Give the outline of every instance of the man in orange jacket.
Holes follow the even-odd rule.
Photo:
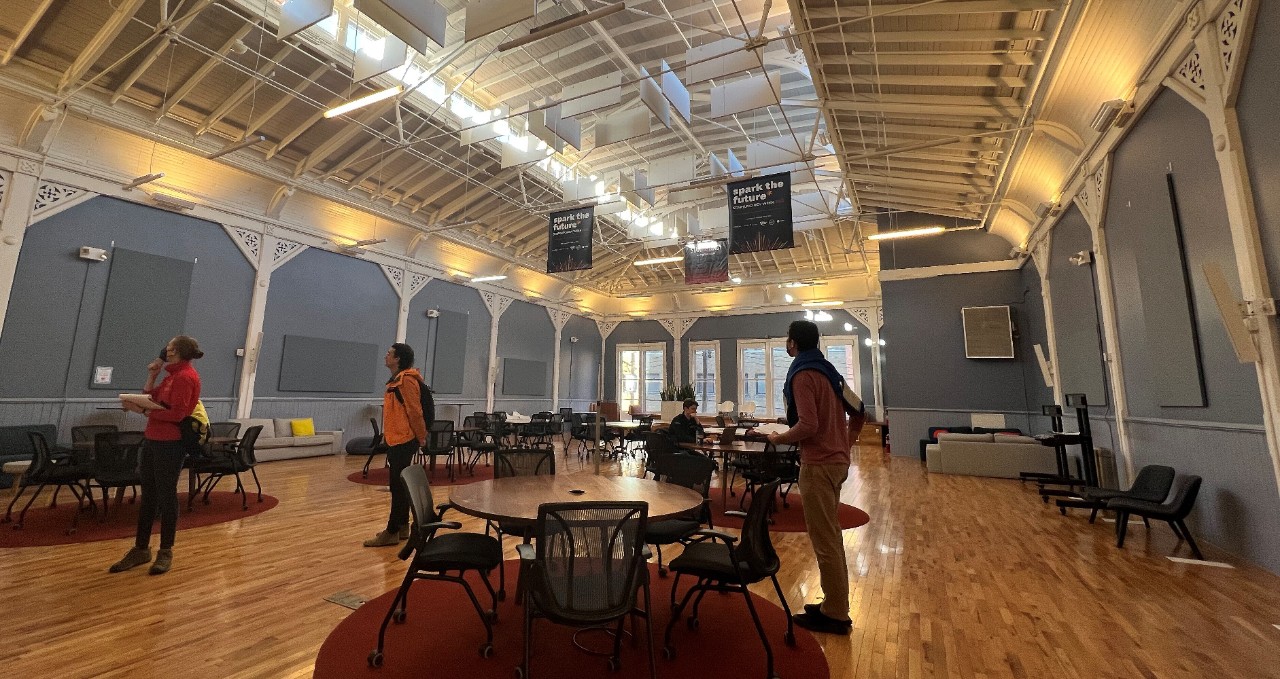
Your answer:
[[[423,386],[421,375],[413,366],[415,353],[408,344],[396,343],[387,351],[384,362],[393,375],[386,384],[383,407],[383,437],[387,447],[387,459],[390,471],[391,508],[386,528],[362,544],[367,547],[393,546],[410,536],[409,516],[410,500],[407,489],[400,480],[401,472],[409,466],[415,453],[426,444],[428,430],[421,404],[421,390]]]

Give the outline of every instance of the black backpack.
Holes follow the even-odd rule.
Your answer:
[[[435,409],[433,393],[429,386],[426,383],[419,380],[421,409],[423,413],[426,429],[429,433],[431,424],[435,419]],[[391,389],[398,401],[403,405],[404,399],[398,386]]]

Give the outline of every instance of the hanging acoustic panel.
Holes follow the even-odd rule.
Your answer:
[[[277,32],[277,39],[282,40],[302,31],[332,15],[334,11],[334,0],[285,0],[280,6],[280,20]]]
[[[760,61],[755,54],[744,49],[745,41],[741,39],[727,38],[721,40],[687,49],[685,63],[690,65],[686,68],[686,84],[692,84],[715,78],[719,78],[751,69],[761,68]]]
[[[535,16],[535,0],[473,0],[466,5],[465,17],[464,41],[471,41]]]
[[[570,117],[601,108],[619,104],[621,100],[621,91],[622,73],[615,72],[567,86],[561,91],[561,116]]]
[[[629,111],[612,113],[606,118],[597,123],[595,130],[595,146],[600,147],[649,134],[652,130],[652,122],[649,111],[645,109],[636,109]]]

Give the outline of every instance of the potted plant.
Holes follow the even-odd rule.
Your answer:
[[[663,388],[660,392],[661,403],[660,416],[661,421],[669,422],[682,412],[684,400],[694,398],[694,388],[692,384],[686,383],[682,385],[669,385]]]

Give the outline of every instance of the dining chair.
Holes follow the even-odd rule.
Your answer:
[[[554,623],[578,628],[614,624],[613,650],[607,662],[608,670],[616,672],[621,668],[620,654],[624,623],[631,614],[645,619],[650,679],[657,678],[650,614],[651,604],[644,543],[648,504],[643,502],[590,501],[540,504],[534,532],[536,542],[517,546],[521,564],[520,583],[524,613],[523,636],[523,659],[516,672],[520,679],[530,679],[534,618],[544,618]],[[643,609],[637,605],[641,591],[643,595]],[[544,653],[551,651],[545,644],[540,647]]]
[[[455,452],[454,423],[449,420],[433,420],[429,425],[427,443],[416,456],[430,460],[431,469],[434,470],[437,457],[444,457],[447,474],[450,481],[455,478],[454,470]]]
[[[421,465],[409,465],[394,482],[403,483],[408,491],[414,521],[410,538],[400,553],[400,559],[409,559],[409,567],[379,629],[377,645],[368,656],[368,666],[376,668],[384,664],[385,635],[389,622],[403,623],[407,617],[408,592],[415,580],[431,580],[453,582],[462,585],[486,630],[487,640],[480,648],[480,655],[486,659],[493,654],[493,622],[497,620],[497,596],[489,579],[490,572],[496,568],[501,569],[502,555],[500,544],[493,537],[475,533],[451,532],[440,534],[443,529],[454,531],[461,529],[461,523],[442,519],[448,503],[435,507],[426,470]],[[463,576],[472,569],[478,573],[491,598],[491,607],[487,611],[482,608],[471,586]]]
[[[462,461],[474,475],[474,468],[482,456],[488,456],[490,460],[486,465],[491,464],[492,455],[499,447],[497,443],[491,440],[486,430],[487,418],[472,415],[464,417],[463,424],[463,430],[456,433],[456,440],[458,448],[467,450],[469,459]]]
[[[248,510],[247,493],[239,474],[246,472],[252,473],[258,492],[258,503],[263,501],[261,486],[256,473],[256,459],[255,444],[264,426],[256,425],[247,429],[241,438],[227,454],[193,462],[188,473],[195,476],[194,492],[188,496],[188,510],[192,509],[196,495],[202,495],[202,504],[210,504],[209,496],[219,482],[227,476],[233,476],[237,482],[234,491],[242,494],[242,510]]]
[[[385,442],[376,418],[369,418],[372,429],[373,435],[369,440],[367,448],[357,449],[355,454],[365,454],[367,457],[362,469],[362,478],[367,478],[370,466],[375,456],[386,453],[388,447]]]
[[[14,505],[28,487],[36,486],[36,490],[24,506],[13,529],[22,529],[27,511],[45,487],[54,486],[54,491],[51,506],[55,508],[58,491],[63,487],[69,488],[77,500],[77,518],[80,503],[87,497],[92,507],[94,502],[87,485],[94,474],[90,464],[79,463],[69,458],[54,458],[52,449],[42,434],[35,431],[27,431],[33,452],[32,464],[22,477],[21,484],[10,503],[3,522],[9,522]],[[72,527],[67,530],[68,534],[75,531],[73,522]]]
[[[118,426],[109,424],[102,425],[83,425],[71,427],[71,437],[74,457],[78,463],[85,463],[93,459],[96,438],[98,434],[118,431]]]
[[[741,534],[737,537],[721,531],[701,529],[693,535],[706,539],[688,545],[682,554],[671,561],[668,569],[676,574],[671,591],[673,611],[664,634],[664,655],[669,660],[676,656],[676,649],[671,641],[673,630],[692,600],[693,605],[687,625],[691,631],[699,628],[699,605],[706,592],[739,592],[743,595],[753,623],[766,651],[766,677],[775,678],[773,652],[748,589],[749,585],[770,579],[786,616],[788,626],[783,640],[789,646],[795,646],[796,642],[790,609],[776,576],[780,566],[780,560],[772,544],[768,528],[768,517],[772,510],[779,481],[775,480],[764,485],[753,498],[749,509],[745,514],[735,511],[726,513],[745,518]],[[677,605],[676,598],[680,578],[684,574],[698,579]]]

